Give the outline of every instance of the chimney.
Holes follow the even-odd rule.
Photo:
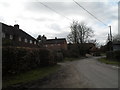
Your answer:
[[[15,24],[14,27],[15,29],[19,29],[19,25],[17,24]]]
[[[54,38],[57,39],[57,37]]]

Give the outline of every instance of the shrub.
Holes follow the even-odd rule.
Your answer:
[[[66,55],[68,55],[68,57],[73,58],[71,57],[76,58],[80,56],[79,49],[78,45],[76,44],[72,44],[68,45],[68,50]]]
[[[19,70],[17,69],[21,69],[17,67],[20,67],[21,63],[21,60],[22,62],[24,55],[25,57],[26,50],[25,49],[21,49],[13,48],[7,47],[9,48],[3,48],[2,51],[2,63],[3,75],[10,74],[8,73],[14,74],[18,73]],[[25,64],[24,62],[23,65]]]
[[[92,56],[101,56],[100,52],[96,52],[92,54],[94,55]]]
[[[55,55],[57,56],[55,57],[57,61],[62,61],[63,60],[63,56],[62,52],[57,52]]]
[[[2,50],[2,69],[3,73],[1,74],[6,75],[11,75],[18,74],[25,71],[36,68],[43,66],[46,66],[56,64],[56,62],[54,56],[49,50],[45,49],[40,49],[36,48],[38,49],[25,48],[21,48],[7,47],[3,47]]]
[[[115,60],[119,61],[120,59],[120,51],[110,51],[106,53],[106,55],[107,59],[111,60]]]

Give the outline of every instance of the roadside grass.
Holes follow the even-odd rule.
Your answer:
[[[5,81],[3,78],[2,86],[3,84],[3,88],[9,86],[17,84],[22,84],[36,80],[41,79],[57,71],[60,67],[60,65],[54,65],[56,66],[51,66],[40,68],[35,69],[30,71],[24,72],[26,73],[22,73],[20,74],[15,76],[5,77]]]
[[[120,66],[120,62],[113,60],[109,60],[105,58],[101,58],[97,60],[103,63],[108,64],[116,65]]]
[[[101,53],[101,56],[106,56],[106,53]]]

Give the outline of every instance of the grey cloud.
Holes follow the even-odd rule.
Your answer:
[[[53,30],[54,31],[58,32],[57,34],[55,33],[52,34],[52,36],[62,37],[66,37],[67,36],[69,32],[63,32],[62,27],[61,25],[57,24],[57,22],[55,23],[51,21],[54,21],[54,16],[55,12],[52,11],[47,8],[41,4],[39,3],[41,2],[27,2],[24,4],[24,8],[26,12],[27,11],[31,12],[31,14],[33,13],[33,18],[32,15],[30,16],[32,17],[22,16],[20,15],[19,19],[20,18],[24,19],[22,20],[30,19],[41,22],[48,21],[49,21],[52,23],[47,26],[46,27]],[[47,5],[63,15],[67,17],[78,15],[79,16],[84,16],[86,21],[84,22],[87,23],[93,23],[93,26],[91,27],[94,27],[94,24],[100,25],[101,28],[102,24],[101,23],[97,21],[85,11],[73,2],[42,2],[46,5]],[[114,10],[112,5],[108,4],[108,5],[103,2],[77,2],[81,5],[86,9],[96,16],[98,18],[104,22],[107,23],[114,21],[112,20],[116,20],[118,19],[117,16],[117,10]],[[104,39],[106,38],[100,36],[103,35],[103,34],[101,31],[100,33],[102,33],[102,34],[99,34],[97,38],[97,35],[96,38],[100,39],[98,40]],[[39,17],[35,17],[34,15],[37,14],[37,16],[41,15],[39,14],[48,15],[48,18],[47,16],[45,17],[43,16]],[[10,6],[9,5],[9,4],[7,5],[7,3],[2,4],[5,6]],[[103,31],[104,33],[105,36],[106,34],[106,32]],[[2,18],[0,18],[0,19],[2,22]],[[75,18],[70,18],[71,20]],[[99,32],[99,30],[98,32],[97,30],[98,34]],[[32,35],[35,36],[37,35]]]
[[[0,16],[0,22],[5,22],[5,21],[3,16]]]
[[[32,19],[36,21],[42,22],[49,21],[56,21],[54,19],[47,17],[49,18],[38,18],[33,17],[29,18]]]
[[[67,35],[70,33],[68,32],[61,32],[57,34],[54,34],[52,35],[58,38],[67,38]],[[54,37],[53,36],[53,38],[54,38]]]
[[[49,21],[53,22],[51,21],[55,21],[55,20],[49,17],[29,17],[23,16],[19,16],[17,17],[23,19],[28,20],[32,20],[42,22]]]
[[[1,5],[5,7],[9,7],[11,5],[9,3],[5,2],[0,2]]]
[[[111,5],[104,4],[104,2],[77,2],[81,5],[86,9],[92,13],[97,17],[102,20],[105,21],[111,19],[109,20],[117,19],[117,11],[118,10],[114,11],[111,9]],[[43,3],[48,6],[55,10],[63,15],[67,16],[66,17],[70,15],[76,15],[85,16],[89,18],[90,17],[92,19],[86,11],[85,11],[76,4],[73,2],[41,2]],[[40,2],[34,2],[30,3],[27,3],[26,5],[26,9],[27,9],[34,12],[44,13],[46,14],[53,13],[53,14],[56,13],[52,11],[47,8],[41,4],[40,3]]]
[[[60,31],[62,28],[57,24],[54,23],[50,25],[49,28],[50,28],[56,31],[56,30]]]

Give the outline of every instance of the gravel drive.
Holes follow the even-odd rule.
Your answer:
[[[28,83],[24,85],[21,85],[21,87],[30,88],[118,88],[118,67],[116,66],[109,65],[98,62],[97,59],[99,57],[91,57],[87,58],[70,62],[61,63],[57,63],[61,65],[61,68],[55,73],[41,80],[33,81],[35,82]]]

